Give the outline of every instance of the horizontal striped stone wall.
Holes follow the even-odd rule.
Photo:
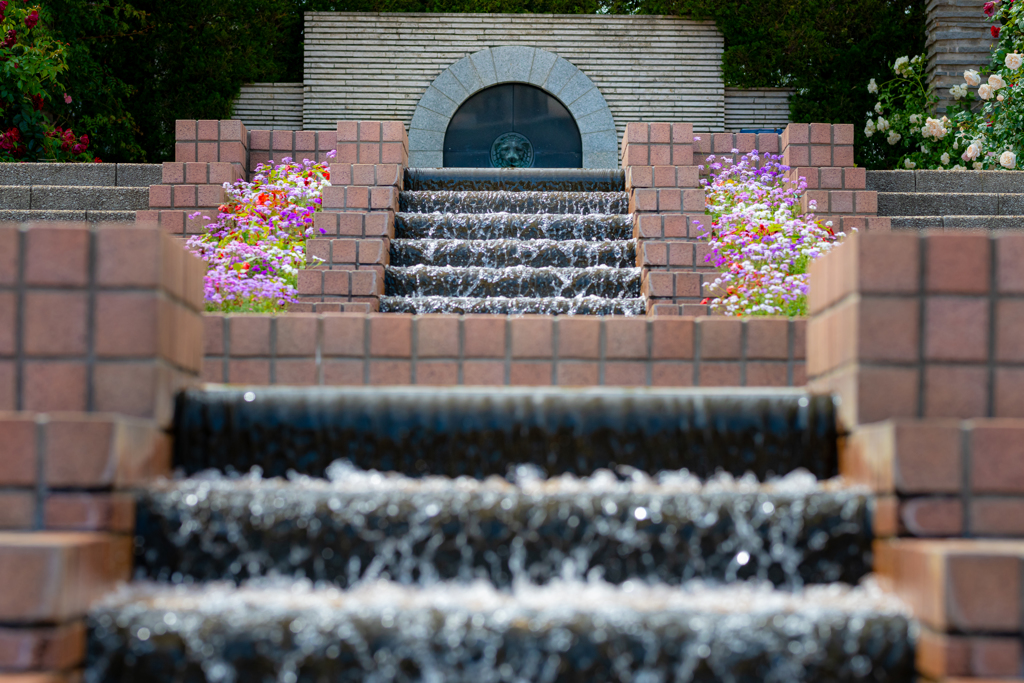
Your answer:
[[[282,129],[291,130],[302,129],[303,111],[303,83],[255,83],[243,85],[240,94],[234,103],[232,119],[242,121],[249,129],[272,130]]]
[[[724,96],[725,116],[725,131],[736,132],[745,129],[757,129],[784,128],[789,122],[789,99],[795,90],[787,88],[767,88],[759,89],[725,88]]]
[[[953,103],[948,89],[953,85],[964,84],[963,71],[970,69],[978,69],[989,64],[991,57],[991,49],[996,41],[990,34],[991,20],[982,13],[982,2],[975,0],[929,0],[927,7],[927,24],[926,49],[928,60],[927,71],[929,84],[935,87],[940,99],[940,109]]]
[[[628,121],[691,121],[697,130],[723,130],[724,88],[720,73],[723,39],[713,23],[659,16],[325,13],[306,13],[303,129],[331,128],[340,120],[399,120],[409,123],[422,94],[439,74],[460,59],[488,47],[508,45],[534,47],[558,54],[583,71],[597,86],[610,107],[620,138]]]

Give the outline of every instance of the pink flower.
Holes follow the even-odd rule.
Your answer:
[[[64,93],[64,100],[66,104],[71,104],[72,102],[72,97],[66,93]]]
[[[38,23],[40,18],[39,14],[37,10],[32,10],[26,18],[25,23],[26,27],[30,29],[34,28]]]
[[[995,3],[990,1],[985,3],[983,7],[983,11],[986,16],[992,16],[995,10]]]

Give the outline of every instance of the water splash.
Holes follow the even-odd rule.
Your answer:
[[[581,268],[531,267],[523,265],[495,268],[416,265],[408,267],[385,267],[386,290],[389,296],[509,297],[564,298],[591,296],[606,298],[636,298],[640,296],[641,268],[615,268],[604,266]]]
[[[474,214],[462,213],[397,213],[395,220],[396,237],[410,239],[518,239],[527,240],[542,239],[563,240],[576,239],[592,241],[609,240],[627,240],[633,237],[633,221],[630,215],[587,214],[503,213],[487,212]]]
[[[529,267],[586,268],[600,266],[619,268],[630,268],[636,266],[636,245],[634,240],[602,241],[540,239],[536,240],[504,239],[471,240],[453,239],[396,239],[391,242],[390,265],[394,267],[405,267],[417,265],[500,268],[519,265]]]
[[[385,296],[380,298],[381,312],[425,314],[429,313],[518,315],[522,314],[597,315],[620,315],[631,316],[644,315],[647,302],[642,298],[620,298],[612,299],[590,296],[568,298],[550,297],[542,298],[520,297],[492,297],[480,298],[437,296],[419,296],[415,297]]]
[[[401,212],[418,213],[471,214],[506,212],[522,214],[628,214],[628,194],[624,192],[536,192],[482,191],[407,191],[400,193],[399,202]]]

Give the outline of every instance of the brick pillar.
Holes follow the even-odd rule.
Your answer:
[[[384,292],[384,268],[388,264],[390,241],[394,236],[394,219],[408,161],[408,138],[402,122],[344,121],[337,124],[337,156],[332,165],[332,186],[324,190],[323,211],[315,216],[315,229],[319,237],[307,242],[308,268],[300,272],[298,283],[300,304],[292,306],[293,311],[379,311],[379,298]]]
[[[1024,355],[1024,236],[1003,234],[865,233],[856,234],[811,266],[808,337],[808,372],[812,389],[835,392],[841,401],[841,417],[850,433],[840,455],[840,472],[847,480],[875,491],[876,573],[912,607],[922,626],[917,659],[919,672],[930,680],[951,680],[956,677],[1019,678],[1024,667],[1021,610],[1024,558]]]
[[[84,616],[90,603],[130,576],[135,488],[171,470],[169,428],[174,393],[196,382],[202,362],[203,265],[155,223],[0,225],[0,586],[0,671],[19,680],[76,680],[72,672],[81,665],[85,643]]]

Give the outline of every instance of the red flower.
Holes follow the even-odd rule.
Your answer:
[[[705,305],[710,304],[711,300],[710,298],[705,298],[701,300],[700,304]]]
[[[993,16],[995,9],[995,3],[990,1],[985,3],[983,7],[983,11],[986,16]]]
[[[4,41],[0,44],[0,48],[6,48],[10,47],[14,45],[17,39],[17,32],[13,29],[11,29],[6,33]]]
[[[25,23],[26,27],[30,29],[34,28],[39,21],[40,17],[37,10],[32,10],[26,18]]]
[[[98,157],[94,157],[94,163],[102,163],[102,160]]]
[[[990,30],[993,38],[999,38],[1001,30],[1001,26],[992,26]]]
[[[41,111],[44,105],[44,101],[41,95],[37,94],[32,96],[31,99],[33,105],[33,109],[37,111]]]
[[[84,146],[82,147],[87,147],[89,143],[89,138],[87,134],[83,134],[79,139],[79,142]]]

